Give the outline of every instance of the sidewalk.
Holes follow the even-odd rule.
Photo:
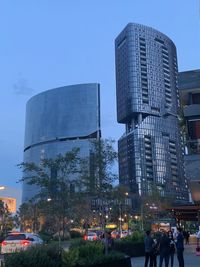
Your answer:
[[[194,244],[190,245],[185,245],[184,256],[185,263],[185,267],[200,267],[200,256],[196,256],[196,245],[192,245]],[[144,257],[135,257],[131,259],[132,263],[132,267],[144,267]],[[177,255],[175,253],[174,258],[174,266],[172,267],[179,267],[177,259]],[[157,266],[159,266],[159,256],[158,254],[157,261]],[[164,267],[164,263],[163,262],[163,267]],[[169,267],[171,267],[170,265],[169,263]]]

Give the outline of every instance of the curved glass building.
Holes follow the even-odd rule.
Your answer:
[[[125,124],[125,132],[118,142],[119,156],[119,169],[120,183],[129,186],[131,191],[142,196],[151,194],[155,188],[159,191],[161,196],[168,196],[180,201],[188,201],[188,190],[184,172],[182,149],[177,113],[178,105],[177,70],[177,61],[176,48],[173,42],[165,35],[155,29],[130,22],[115,40],[116,68],[117,113],[118,122]]]
[[[46,91],[39,94],[33,97],[27,102],[26,113],[25,138],[24,153],[24,162],[33,162],[38,164],[42,158],[53,158],[60,154],[65,153],[75,147],[80,148],[80,156],[84,157],[89,156],[90,150],[90,140],[100,138],[101,133],[100,126],[100,85],[95,83],[93,84],[85,84],[66,86]],[[38,189],[33,185],[29,185],[23,182],[22,202],[25,202],[31,199],[36,193]]]

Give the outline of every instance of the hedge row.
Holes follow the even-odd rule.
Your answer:
[[[77,247],[70,248],[68,252],[62,251],[61,253],[57,246],[45,245],[31,248],[26,251],[22,251],[18,253],[10,255],[5,257],[5,267],[14,267],[18,266],[23,267],[95,267],[117,267],[119,266],[130,267],[130,259],[125,257],[124,254],[115,251],[111,252],[107,255],[104,254],[104,245],[100,242],[85,242],[84,244]]]

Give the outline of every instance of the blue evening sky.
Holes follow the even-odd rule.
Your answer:
[[[167,35],[175,42],[178,52],[179,71],[195,69],[200,68],[200,5],[198,0],[0,0],[0,85],[1,89],[0,100],[0,184],[17,186],[16,181],[22,176],[16,165],[23,161],[23,147],[25,112],[25,106],[28,99],[35,94],[45,90],[61,86],[80,83],[99,82],[101,86],[101,116],[103,137],[111,137],[117,140],[123,132],[124,127],[116,123],[114,39],[129,22],[135,22],[154,27]]]

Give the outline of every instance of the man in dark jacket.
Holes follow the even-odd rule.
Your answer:
[[[153,239],[150,234],[152,233],[150,231],[146,231],[146,235],[144,240],[145,250],[145,263],[144,267],[147,267],[150,259],[150,267],[154,266],[153,265],[153,253],[152,255],[153,250],[153,246],[154,242]]]
[[[177,228],[178,233],[176,241],[177,257],[179,263],[179,267],[184,267],[184,260],[183,256],[184,246],[184,237],[182,233],[182,229],[181,228]]]
[[[170,240],[166,233],[163,231],[162,235],[159,242],[160,259],[159,267],[162,267],[163,261],[164,259],[165,263],[165,267],[168,267],[169,263],[170,247]]]

